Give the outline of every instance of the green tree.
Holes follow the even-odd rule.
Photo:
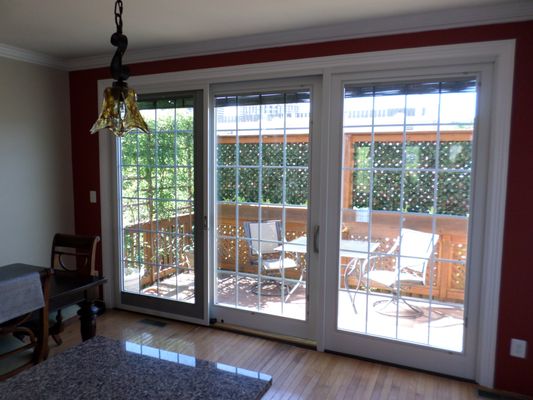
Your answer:
[[[174,218],[179,214],[192,214],[193,208],[189,202],[194,201],[194,138],[192,117],[176,113],[176,117],[168,116],[146,119],[152,133],[148,134],[138,132],[130,133],[121,139],[123,222],[125,228],[143,223],[144,230],[156,231],[156,227],[165,234],[165,228],[156,225],[160,221]],[[143,239],[146,233],[133,231],[124,235],[126,254],[131,254],[138,263],[157,262],[169,252],[176,254],[176,246],[165,248],[160,244],[169,242],[161,240],[158,248],[156,234],[150,234],[148,244]],[[151,259],[145,259],[147,245],[152,255]],[[146,273],[150,272],[150,268],[146,268]]]

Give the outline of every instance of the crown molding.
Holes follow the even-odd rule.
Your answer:
[[[398,16],[356,20],[346,23],[262,34],[249,35],[162,47],[133,50],[129,49],[125,56],[125,63],[136,63],[231,52],[294,45],[397,34],[492,24],[533,20],[533,1],[525,0],[509,4],[503,3],[488,6],[455,8],[446,10]],[[108,66],[112,53],[68,59],[62,59],[36,52],[0,43],[0,56],[63,70],[74,71]]]
[[[528,0],[510,4],[499,4],[481,7],[471,7],[450,9],[445,11],[423,13],[391,17],[378,18],[355,21],[341,24],[263,34],[249,35],[245,36],[204,41],[181,45],[128,51],[125,55],[126,63],[136,63],[221,53],[300,44],[387,35],[412,32],[484,25],[489,24],[524,21],[533,19],[533,2]],[[110,54],[78,58],[67,60],[68,70],[76,70],[87,69],[105,66],[109,64]]]
[[[33,51],[1,43],[0,44],[0,57],[7,58],[15,60],[39,65],[60,70],[68,70],[68,65],[66,61],[46,54]]]

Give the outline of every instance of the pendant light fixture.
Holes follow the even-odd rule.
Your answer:
[[[102,109],[99,117],[90,130],[91,133],[95,133],[102,129],[106,129],[116,136],[121,137],[126,133],[135,130],[140,130],[149,134],[149,128],[140,113],[137,104],[135,91],[127,86],[126,80],[129,78],[129,67],[122,65],[122,57],[126,50],[128,43],[128,39],[122,32],[122,20],[123,4],[122,0],[115,0],[115,17],[116,31],[111,37],[111,44],[117,48],[110,64],[111,75],[114,80],[112,86],[105,89]]]

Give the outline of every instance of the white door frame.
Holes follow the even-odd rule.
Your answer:
[[[490,106],[492,79],[493,73],[491,64],[484,63],[443,67],[418,68],[350,74],[334,74],[331,81],[332,107],[337,112],[331,117],[330,138],[330,148],[332,160],[327,191],[331,197],[330,215],[326,229],[328,240],[327,247],[329,260],[328,265],[338,265],[339,234],[341,195],[341,169],[343,162],[342,142],[343,138],[343,90],[345,84],[366,85],[394,82],[427,81],[431,79],[461,79],[465,77],[476,78],[480,85],[477,101],[477,111],[473,147],[473,164],[471,176],[472,185],[470,205],[467,275],[465,294],[465,312],[464,349],[463,353],[450,352],[428,346],[353,332],[346,332],[337,329],[338,297],[338,271],[331,269],[326,277],[326,326],[325,349],[347,353],[388,362],[407,365],[419,369],[428,370],[469,379],[475,379],[477,345],[477,333],[480,285],[480,281],[483,269],[484,225],[489,217],[485,202],[486,198],[485,193],[493,182],[487,182],[487,168],[490,160],[488,152],[490,140]]]
[[[308,166],[309,176],[309,206],[307,210],[307,262],[306,288],[307,294],[306,320],[301,320],[245,309],[241,309],[214,304],[215,292],[214,284],[210,286],[211,302],[211,309],[210,316],[226,323],[241,325],[245,327],[276,334],[314,340],[316,336],[316,320],[317,296],[311,296],[310,293],[318,293],[317,284],[321,275],[319,271],[318,254],[312,250],[313,229],[318,223],[319,214],[320,183],[318,174],[313,174],[314,169],[320,171],[320,137],[315,126],[320,126],[320,108],[317,103],[322,99],[320,76],[303,76],[295,78],[247,82],[228,83],[213,85],[210,89],[212,99],[216,95],[229,93],[233,94],[269,91],[277,91],[309,89],[311,96],[309,139],[310,147],[310,162]],[[214,268],[216,264],[216,230],[212,229],[209,234],[211,255],[210,262],[212,277],[214,281]],[[215,195],[210,198],[209,211],[215,222],[217,217]],[[210,187],[215,194],[215,182],[213,180]],[[213,124],[214,118],[212,118],[210,132],[214,129]]]
[[[285,61],[137,76],[130,78],[130,85],[141,93],[204,89],[204,103],[208,108],[209,88],[212,83],[317,75],[323,76],[322,116],[329,115],[330,76],[334,73],[360,72],[408,68],[478,63],[493,63],[494,69],[490,128],[491,136],[490,160],[488,179],[491,184],[487,193],[487,208],[490,213],[485,222],[482,287],[479,331],[484,333],[478,337],[479,346],[476,379],[482,385],[492,387],[494,378],[500,282],[505,209],[508,156],[514,64],[515,40],[495,41],[414,48]],[[109,134],[100,132],[100,174],[103,271],[109,282],[104,288],[105,299],[110,307],[117,305],[115,293],[118,277],[115,268],[119,261],[116,251],[116,209],[114,143]],[[318,349],[324,351],[324,321],[325,308],[318,307],[316,325]],[[325,274],[322,266],[316,294],[318,304],[325,304],[324,278]],[[111,80],[100,80],[97,87],[99,108],[104,88],[110,84]],[[326,250],[319,253],[320,266],[326,265],[328,258]],[[320,132],[328,132],[330,120],[323,117]],[[320,234],[320,249],[325,250],[325,234]],[[324,154],[329,146],[327,140],[323,140],[321,146]],[[326,179],[328,171],[323,167],[319,176]],[[324,209],[329,206],[322,196],[320,207]],[[208,222],[208,229],[213,230],[214,222],[211,217]],[[326,217],[321,215],[321,227],[325,226]],[[206,148],[205,153],[212,151]],[[321,161],[327,163],[327,158]]]

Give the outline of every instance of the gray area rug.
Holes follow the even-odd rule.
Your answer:
[[[271,385],[272,378],[268,375],[223,364],[199,360],[189,356],[128,342],[122,342],[97,336],[9,379],[0,383],[0,398],[21,400],[26,399],[92,399],[192,399],[260,399]]]

